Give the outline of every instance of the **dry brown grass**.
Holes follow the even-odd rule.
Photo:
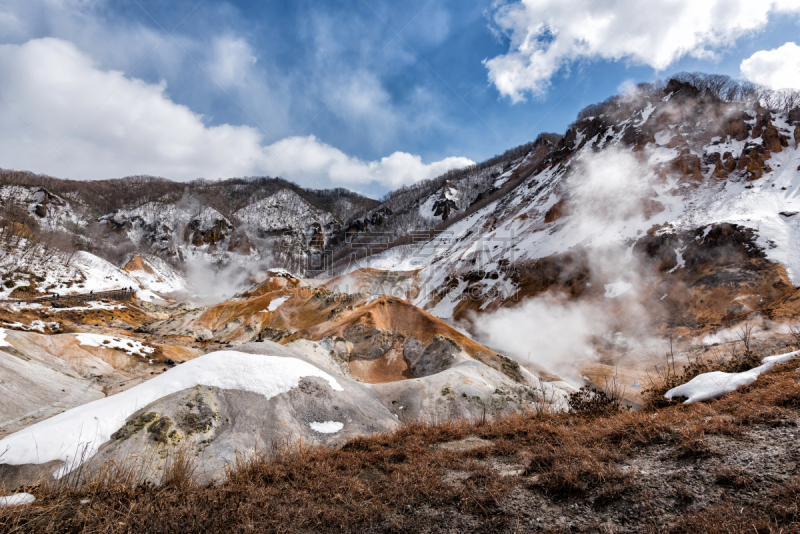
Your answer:
[[[549,499],[581,499],[601,508],[626,496],[639,497],[642,488],[621,466],[626,461],[653,446],[669,449],[683,461],[692,462],[715,454],[713,439],[740,439],[751,425],[777,426],[796,418],[800,361],[781,365],[752,384],[717,401],[650,411],[606,414],[595,417],[566,414],[533,413],[492,422],[458,421],[435,425],[412,423],[395,432],[356,439],[338,450],[314,448],[274,449],[270,455],[239,463],[222,485],[198,485],[191,480],[193,466],[189,458],[177,456],[160,486],[136,483],[135,473],[110,470],[80,484],[26,488],[37,496],[37,501],[25,507],[0,510],[0,532],[84,532],[95,533],[152,532],[298,532],[408,531],[448,527],[446,514],[440,515],[442,524],[423,523],[408,511],[425,508],[471,515],[488,531],[514,531],[515,523],[502,504],[516,488],[532,490]],[[799,480],[775,493],[772,501],[744,507],[723,501],[708,509],[690,511],[675,525],[660,525],[653,531],[696,532],[791,532],[800,529],[798,501]],[[747,474],[721,469],[715,472],[717,485],[743,489],[750,483]],[[474,435],[492,443],[466,452],[437,445]],[[521,476],[499,476],[491,462],[526,466]],[[688,489],[676,496],[687,507],[695,499]],[[447,473],[459,473],[455,482]]]

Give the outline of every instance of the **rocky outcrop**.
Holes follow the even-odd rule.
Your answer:
[[[679,100],[688,100],[697,97],[701,92],[689,82],[683,82],[676,79],[670,79],[664,90],[664,95],[672,95],[672,98]]]
[[[765,146],[769,151],[777,153],[782,151],[782,147],[788,147],[788,138],[780,134],[775,126],[770,122],[765,127],[762,136]]]
[[[672,169],[683,176],[691,178],[697,181],[702,181],[703,177],[700,158],[695,154],[691,153],[690,149],[684,148],[681,152],[680,156],[672,161]]]
[[[297,387],[269,399],[262,395],[243,391],[199,386],[166,396],[136,412],[125,423],[85,466],[86,472],[101,469],[105,462],[129,458],[148,458],[139,466],[147,480],[158,482],[173,458],[184,451],[194,458],[197,466],[195,476],[200,482],[221,481],[226,475],[226,469],[264,445],[284,440],[312,445],[342,446],[349,439],[395,428],[399,423],[374,392],[367,386],[342,377],[335,378],[343,386],[344,391],[333,390],[328,381],[315,377],[301,378]],[[297,355],[267,341],[247,350],[272,354],[276,352],[296,357]],[[331,431],[315,426],[330,421],[343,423],[341,429]]]
[[[416,339],[412,337],[406,340],[403,351],[403,356],[409,364],[411,371],[415,377],[423,377],[438,373],[452,366],[460,349],[454,341],[441,335],[436,335],[426,347]]]
[[[753,181],[761,178],[765,172],[771,172],[771,169],[764,159],[769,158],[769,152],[767,152],[761,147],[746,146],[741,157],[739,159],[737,165],[737,170],[744,171],[748,180]]]
[[[32,212],[39,218],[44,218],[47,216],[51,206],[64,206],[64,201],[54,195],[44,188],[41,188],[33,194],[33,198],[35,202],[35,205]]]
[[[758,116],[755,127],[753,128],[752,135],[754,138],[761,137],[762,139],[764,148],[769,151],[775,153],[781,152],[783,147],[788,147],[788,137],[779,133],[777,128],[772,122],[772,116],[768,111]]]
[[[394,335],[378,328],[369,328],[362,324],[357,323],[347,328],[344,334],[345,339],[352,343],[353,349],[351,358],[367,360],[373,360],[381,357],[391,348],[394,340]]]
[[[752,259],[765,257],[763,250],[757,245],[755,232],[751,229],[728,223],[720,223],[707,228],[699,228],[694,231],[694,239],[686,240],[689,244],[683,254],[687,267],[718,261],[723,258],[744,259]]]
[[[745,122],[751,119],[746,113],[740,113],[737,117],[728,119],[723,130],[723,134],[731,136],[731,138],[738,141],[742,141],[748,138],[750,126]]]
[[[250,255],[254,248],[246,232],[241,229],[233,229],[230,236],[229,242],[228,251],[238,253],[242,255]]]
[[[215,245],[221,241],[228,237],[229,233],[233,231],[234,227],[224,218],[220,218],[213,221],[210,226],[199,219],[194,219],[187,225],[188,231],[192,233],[191,242],[195,247],[203,246],[204,244]]]
[[[371,228],[379,226],[385,222],[389,218],[393,215],[393,211],[387,207],[381,207],[361,218],[357,219],[351,222],[344,232],[349,235],[367,230]]]
[[[439,218],[443,221],[447,220],[450,216],[452,212],[457,211],[458,207],[455,201],[455,197],[458,191],[451,183],[446,181],[441,190],[438,199],[434,202],[433,209],[433,216]]]

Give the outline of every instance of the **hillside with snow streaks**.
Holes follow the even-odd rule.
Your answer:
[[[678,81],[664,96],[636,94],[621,100],[614,112],[577,121],[556,148],[542,157],[533,150],[513,167],[534,166],[533,172],[509,193],[451,225],[431,241],[387,250],[352,266],[396,270],[422,269],[419,284],[423,289],[414,302],[442,317],[450,317],[453,305],[473,283],[465,283],[475,272],[496,273],[492,276],[479,275],[482,293],[490,300],[503,301],[520,288],[506,266],[535,261],[581,249],[625,246],[629,258],[634,244],[648,234],[659,236],[688,232],[726,222],[753,230],[756,242],[770,260],[783,266],[794,285],[800,285],[800,177],[800,111],[768,111],[753,103],[725,102]],[[425,204],[433,205],[433,195]]]
[[[21,206],[43,229],[53,231],[53,230],[68,231],[68,228],[76,226],[80,227],[86,225],[86,221],[76,211],[71,204],[75,203],[79,207],[80,203],[64,199],[52,194],[43,187],[34,187],[18,185],[2,185],[0,189],[0,205],[6,205],[13,204]]]
[[[318,209],[312,206],[298,195],[292,191],[284,189],[266,198],[253,203],[235,212],[234,215],[245,224],[257,231],[267,233],[292,229],[296,229],[316,223],[324,227],[335,222],[334,218],[331,214]]]

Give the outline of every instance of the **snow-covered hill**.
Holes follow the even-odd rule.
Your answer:
[[[75,227],[85,226],[86,222],[73,208],[73,202],[52,194],[46,188],[18,185],[5,185],[0,187],[0,205],[5,207],[12,204],[21,206],[37,222],[39,226],[46,230],[59,230],[66,231]]]
[[[479,209],[460,214],[432,240],[396,247],[353,264],[336,275],[362,267],[404,271],[420,269],[416,304],[443,318],[465,318],[469,312],[508,306],[556,287],[574,296],[581,294],[610,299],[617,294],[603,290],[603,284],[631,287],[630,295],[653,290],[648,263],[657,249],[669,268],[657,275],[661,284],[668,269],[676,277],[692,269],[700,269],[699,260],[687,266],[682,254],[692,243],[717,247],[720,254],[728,247],[755,247],[771,264],[782,266],[792,285],[800,285],[800,155],[800,110],[767,110],[754,101],[727,101],[674,79],[664,88],[643,88],[606,103],[598,115],[580,118],[553,148],[540,143],[496,177],[495,190],[518,181],[511,189]],[[726,233],[724,222],[734,226],[730,243],[704,241],[711,231]],[[747,293],[744,282],[738,283],[735,299]],[[765,304],[784,295],[761,295]],[[443,191],[425,200],[431,207]]]
[[[248,229],[256,233],[259,237],[290,236],[298,240],[301,246],[317,249],[321,249],[330,243],[331,239],[341,230],[341,225],[332,214],[316,208],[291,190],[283,189],[268,197],[252,203],[233,213]]]

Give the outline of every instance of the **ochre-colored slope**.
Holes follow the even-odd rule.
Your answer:
[[[306,287],[297,287],[270,279],[260,288],[249,293],[244,297],[211,306],[195,316],[193,311],[159,324],[157,331],[168,339],[188,341],[197,336],[196,342],[203,346],[218,344],[240,344],[254,340],[260,335],[283,344],[300,339],[318,341],[327,338],[341,338],[356,345],[356,352],[379,350],[374,355],[358,359],[373,360],[387,353],[397,340],[415,339],[426,347],[437,335],[451,340],[468,355],[507,374],[519,377],[519,368],[514,363],[464,335],[437,318],[404,300],[390,296],[370,297],[366,295],[334,293],[325,289]],[[357,373],[366,376],[387,374],[396,377],[406,372],[402,365],[389,358],[385,363],[376,362],[357,366]],[[402,357],[402,345],[395,349]],[[276,291],[262,292],[282,286]]]

